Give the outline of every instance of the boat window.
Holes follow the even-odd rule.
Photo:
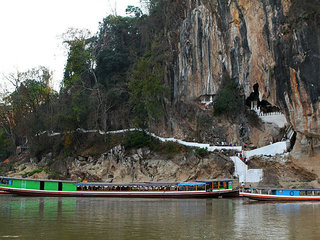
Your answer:
[[[12,185],[12,179],[2,178],[0,178],[0,184],[11,185]]]
[[[179,191],[186,191],[186,186],[179,186]]]
[[[188,191],[195,191],[196,189],[197,188],[193,185],[189,185],[191,186],[188,186]]]
[[[298,192],[301,193],[298,195],[302,196],[311,195],[307,193],[309,192],[307,191],[302,191]]]
[[[11,180],[4,178],[0,178],[0,184],[8,185],[12,185],[12,180]]]
[[[44,190],[44,186],[45,182],[44,181],[40,181],[40,190]]]
[[[58,191],[62,191],[62,182],[59,182],[58,185]]]

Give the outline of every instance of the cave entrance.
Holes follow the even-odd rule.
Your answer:
[[[258,106],[260,110],[260,112],[262,112],[264,114],[278,112],[280,112],[280,109],[278,107],[274,106],[267,101],[266,100],[262,100],[259,104],[259,106]]]
[[[259,106],[260,101],[259,100],[259,90],[258,92],[259,86],[257,82],[253,87],[253,91],[246,100],[245,102],[246,106],[247,106],[252,110],[253,110],[257,111]]]
[[[253,87],[253,91],[246,100],[246,106],[247,106],[252,110],[256,111],[258,115],[262,115],[270,113],[280,113],[280,109],[277,107],[273,105],[266,100],[264,100],[260,101],[259,96],[259,86],[257,82]]]

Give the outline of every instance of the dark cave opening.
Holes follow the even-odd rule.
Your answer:
[[[259,85],[257,82],[253,87],[253,91],[246,100],[245,102],[246,106],[250,108],[251,110],[255,110],[258,111],[263,114],[276,112],[280,112],[280,109],[276,106],[273,105],[266,100],[261,100],[260,102],[259,93]]]

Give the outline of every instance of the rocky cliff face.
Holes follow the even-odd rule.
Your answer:
[[[203,179],[220,178],[234,178],[235,167],[230,158],[222,153],[210,153],[202,157],[198,156],[194,151],[183,152],[172,154],[156,153],[145,147],[136,149],[127,150],[121,145],[117,145],[106,152],[95,156],[96,157],[80,155],[73,157],[63,158],[54,156],[51,152],[45,155],[39,161],[35,158],[31,158],[28,153],[18,155],[16,159],[12,160],[10,170],[7,174],[12,177],[18,177],[25,176],[29,178],[44,179],[48,178],[78,180],[98,181],[119,183],[140,182],[170,182],[191,181]],[[255,185],[263,187],[306,188],[319,188],[319,168],[308,171],[309,167],[305,165],[302,167],[292,161],[291,157],[275,156],[277,157],[254,157],[248,161],[248,165],[249,169],[263,169],[263,180]]]
[[[133,182],[147,182],[151,181],[158,182],[169,182],[192,181],[201,179],[222,178],[232,178],[234,171],[234,163],[226,156],[219,153],[212,153],[202,158],[196,155],[193,151],[170,155],[152,152],[147,148],[142,148],[129,150],[125,150],[122,145],[118,145],[106,152],[96,157],[86,156],[69,157],[65,159],[57,159],[50,153],[45,156],[38,162],[35,158],[31,158],[27,155],[19,156],[22,160],[12,165],[11,170],[8,174],[9,176],[20,177],[24,174],[41,169],[40,171],[28,177],[35,178],[50,178],[52,173],[60,173],[54,178],[65,178],[74,180],[83,179],[90,181],[96,181],[124,183]],[[41,170],[50,168],[50,171]]]
[[[222,81],[227,76],[240,84],[246,98],[254,91],[252,86],[257,85],[260,100],[266,100],[279,108],[285,113],[288,123],[292,125],[297,133],[296,151],[300,153],[303,149],[316,150],[320,145],[320,108],[319,104],[320,88],[319,80],[320,72],[320,2],[309,0],[282,0],[276,1],[268,0],[264,1],[260,0],[251,1],[247,0],[218,0],[214,1],[198,0],[188,0],[186,5],[185,18],[179,30],[180,34],[176,63],[174,68],[173,91],[174,106],[179,114],[175,121],[171,119],[174,135],[184,135],[180,128],[187,106],[197,105],[203,97],[214,97],[220,89]],[[191,123],[190,129],[196,129]],[[238,127],[235,131],[241,131]]]

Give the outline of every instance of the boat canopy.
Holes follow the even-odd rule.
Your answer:
[[[204,185],[207,183],[203,182],[183,182],[185,183],[180,183],[177,185],[182,186],[189,186],[200,185]]]
[[[220,182],[229,182],[234,180],[231,179],[210,179],[206,180],[201,180],[199,181],[205,183]]]
[[[204,185],[207,183],[203,182],[185,182],[183,183],[141,183],[121,184],[103,183],[80,183],[74,184],[78,187],[166,187],[183,186],[187,186]]]
[[[85,187],[89,186],[98,187],[164,187],[173,186],[177,186],[177,184],[133,184],[114,184],[92,183],[76,183],[78,184],[74,184],[78,187]]]

